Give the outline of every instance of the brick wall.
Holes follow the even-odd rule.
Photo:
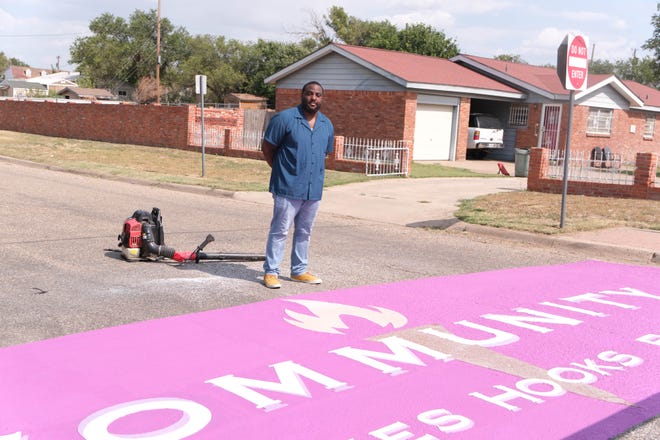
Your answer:
[[[2,100],[0,104],[0,129],[58,137],[163,147],[184,148],[188,145],[188,120],[191,106],[168,107],[156,105],[115,104],[51,102]]]
[[[630,185],[601,183],[602,182],[568,181],[567,194],[606,197],[647,199],[654,200],[660,200],[660,186],[655,185],[657,167],[660,154],[655,153],[636,153],[634,184]],[[531,148],[527,182],[527,190],[559,194],[563,192],[563,181],[559,179],[551,179],[546,177],[549,163],[550,150],[543,148]]]

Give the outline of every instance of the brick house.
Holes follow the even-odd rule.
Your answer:
[[[660,152],[660,139],[656,133],[655,122],[660,110],[660,91],[633,81],[623,81],[614,75],[592,74],[588,76],[587,90],[575,92],[571,137],[571,151],[591,152],[595,147],[607,147],[613,153],[631,156],[638,152]],[[526,65],[467,55],[458,55],[453,61],[516,88],[525,94],[524,101],[505,104],[472,100],[472,109],[488,109],[499,115],[505,126],[505,143],[518,147],[545,147],[550,149],[563,148],[566,144],[569,108],[569,90],[563,89],[555,68]]]
[[[333,121],[339,136],[413,141],[413,160],[458,160],[466,158],[468,118],[471,112],[495,113],[505,127],[504,149],[491,154],[494,159],[513,160],[516,147],[544,146],[550,148],[562,148],[566,141],[569,92],[563,88],[554,68],[532,66],[460,54],[450,60],[394,51],[336,44],[330,44],[267,78],[265,82],[276,85],[276,110],[298,104],[301,85],[310,80],[319,81],[327,91],[323,110]],[[660,110],[660,91],[631,81],[622,81],[613,75],[589,75],[588,89],[575,95],[571,149],[588,151],[597,146],[607,146],[615,153],[643,151],[660,152],[660,143],[655,132],[655,119]]]
[[[299,103],[301,86],[309,80],[320,81],[327,93],[322,111],[332,119],[338,136],[414,141],[413,160],[447,160],[464,159],[466,154],[467,124],[471,99],[523,100],[525,95],[515,89],[446,59],[386,50],[335,44],[330,44],[269,77],[264,81],[276,84],[276,109],[280,110]]]

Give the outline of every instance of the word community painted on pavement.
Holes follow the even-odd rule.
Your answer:
[[[590,261],[576,264],[525,268],[425,279],[312,294],[98,330],[0,350],[0,440],[238,439],[371,439],[608,438],[660,413],[660,325],[660,269]]]

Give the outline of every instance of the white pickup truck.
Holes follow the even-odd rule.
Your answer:
[[[480,155],[484,154],[489,150],[503,148],[503,130],[502,125],[499,119],[493,115],[481,113],[475,113],[470,115],[469,119],[468,136],[468,142],[467,146],[468,152],[471,150],[478,150]]]

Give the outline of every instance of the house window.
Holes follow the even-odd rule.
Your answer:
[[[645,120],[643,136],[645,138],[653,138],[654,134],[655,120],[655,115],[647,115]]]
[[[123,90],[119,90],[118,92],[118,96],[121,97],[126,97],[127,95],[127,91]]]
[[[512,104],[510,108],[508,125],[512,127],[527,127],[528,123],[529,110],[529,106],[525,104]]]
[[[607,135],[611,134],[611,126],[613,113],[613,109],[591,108],[590,107],[587,124],[587,134],[594,134]]]

